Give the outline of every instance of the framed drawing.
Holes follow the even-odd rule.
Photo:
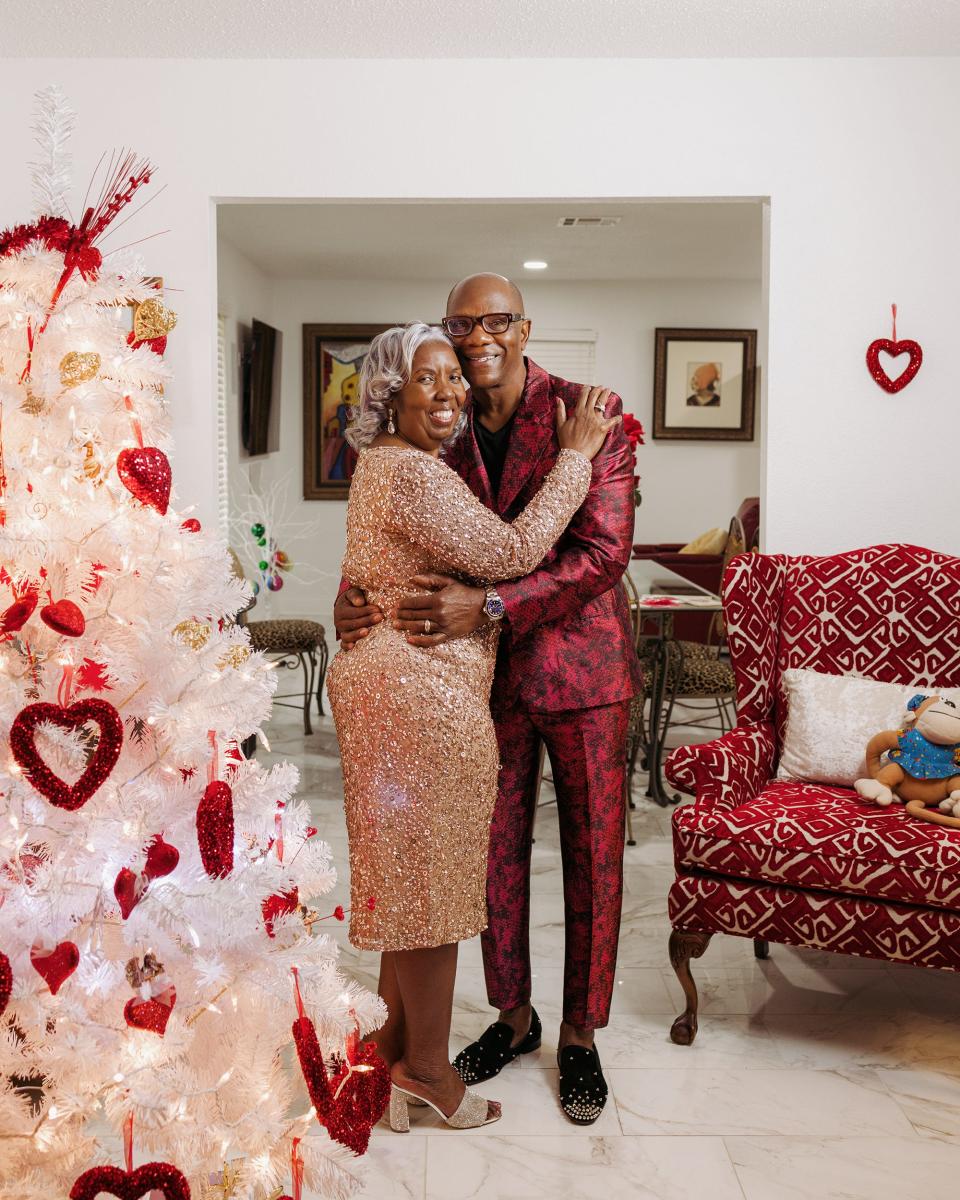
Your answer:
[[[303,324],[303,430],[304,434],[303,495],[304,500],[345,499],[349,493],[349,486],[357,456],[344,437],[352,406],[356,401],[360,370],[372,337],[391,326],[385,323],[368,325]]]
[[[753,441],[756,374],[756,330],[664,329],[655,330],[654,412],[653,438],[664,440],[716,440]]]

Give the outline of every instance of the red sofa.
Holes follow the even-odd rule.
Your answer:
[[[676,787],[696,797],[694,803],[677,808],[672,822],[676,878],[669,894],[670,956],[688,1003],[670,1031],[675,1043],[690,1044],[697,1033],[697,995],[689,962],[703,953],[714,932],[754,939],[758,957],[765,957],[769,941],[957,971],[960,967],[960,832],[909,818],[899,804],[882,809],[864,802],[850,789],[774,778],[786,716],[780,681],[784,668],[806,667],[833,674],[857,674],[888,682],[960,687],[960,559],[910,545],[884,545],[823,558],[751,554],[733,559],[724,575],[723,598],[728,644],[736,680],[738,723],[733,731],[707,744],[678,747],[667,759],[666,774]]]

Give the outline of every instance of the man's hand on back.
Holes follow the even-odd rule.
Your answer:
[[[383,620],[383,613],[378,606],[368,604],[365,592],[355,587],[350,587],[338,596],[334,608],[334,619],[337,636],[345,650],[350,650],[358,641],[367,636],[372,628]]]
[[[393,627],[407,632],[407,639],[410,644],[427,647],[467,635],[488,622],[484,607],[487,592],[482,588],[469,586],[453,578],[439,574],[430,573],[411,578],[411,586],[427,590],[425,594],[405,596],[400,603]]]

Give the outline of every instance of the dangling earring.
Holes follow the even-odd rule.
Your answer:
[[[396,435],[396,428],[394,420],[394,414],[392,409],[388,409],[388,415],[387,432],[392,435]]]

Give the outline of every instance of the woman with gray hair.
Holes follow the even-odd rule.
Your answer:
[[[499,626],[494,621],[467,637],[424,648],[414,646],[385,619],[348,653],[341,649],[328,672],[328,688],[341,751],[350,857],[352,902],[350,938],[355,947],[381,951],[380,990],[390,1014],[374,1041],[392,1069],[391,1126],[401,1132],[409,1128],[408,1101],[428,1103],[454,1128],[475,1127],[500,1118],[500,1107],[465,1089],[447,1056],[458,942],[476,936],[486,925],[485,889],[489,828],[497,787],[498,752],[489,705]],[[489,584],[530,573],[556,541],[587,494],[593,459],[618,418],[606,420],[585,395],[569,414],[558,404],[557,423],[561,453],[537,495],[511,525],[498,519],[439,458],[441,447],[460,432],[466,393],[457,357],[442,330],[419,323],[387,330],[373,340],[361,372],[356,415],[346,435],[359,454],[348,505],[344,577],[390,617],[413,576],[434,570]]]

